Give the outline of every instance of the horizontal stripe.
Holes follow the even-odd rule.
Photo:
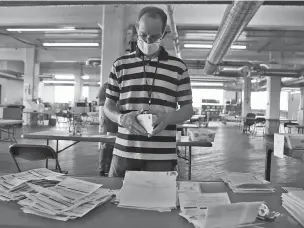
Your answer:
[[[149,160],[177,160],[177,156],[176,152],[175,154],[151,154],[133,153],[121,151],[117,149],[114,148],[113,154],[118,156],[132,159]]]
[[[183,91],[188,90],[193,91],[191,89],[191,85],[189,84],[183,84],[179,86],[178,87],[177,91]]]
[[[191,100],[187,100],[185,101],[180,101],[177,103],[181,106],[183,106],[188,105],[193,103],[193,101]]]
[[[177,99],[179,103],[181,101],[192,100],[192,95],[187,95],[189,96],[182,96],[177,98],[179,99]]]
[[[120,105],[120,112],[123,113],[129,113],[130,111],[137,110],[135,111],[142,110],[149,110],[149,105],[147,104],[127,104],[123,105]],[[172,112],[177,110],[177,107],[174,108],[165,106],[152,104],[150,108],[150,110],[153,110],[155,112],[165,113],[166,112]]]
[[[163,136],[175,136],[176,132],[175,134],[176,129],[176,125],[168,125],[163,132],[166,134]],[[127,129],[123,127],[119,127],[118,132],[124,134],[131,134]]]
[[[190,84],[190,77],[185,77],[187,78],[183,78],[179,81],[179,85]]]
[[[186,90],[178,91],[177,93],[177,97],[189,96],[190,94],[192,97],[192,90],[190,89]]]
[[[172,136],[154,136],[150,138],[146,137],[147,136],[138,135],[134,135],[118,133],[116,137],[124,140],[139,141],[154,143],[154,148],[155,146],[155,142],[176,142],[176,138],[174,133],[174,137]],[[156,146],[158,146],[157,144]],[[161,145],[160,147],[162,147]],[[174,132],[175,134],[175,131]]]
[[[132,92],[120,93],[120,99],[136,98],[138,97],[145,98],[149,99],[149,91],[130,91]],[[154,99],[158,99],[168,101],[174,103],[178,102],[177,101],[176,96],[172,96],[167,94],[155,92],[153,91],[151,95],[151,98]]]
[[[146,77],[149,78],[155,78],[155,80],[159,80],[168,82],[174,85],[179,85],[180,83],[178,78],[178,74],[175,72],[170,71],[163,69],[157,69],[156,74],[155,72],[155,68],[150,68],[150,67],[145,69],[146,71]],[[140,78],[145,78],[143,67],[137,67],[139,68],[134,68],[117,73],[117,81],[119,84],[124,81],[132,80]]]
[[[108,98],[112,100],[117,101],[119,100],[119,97],[118,96],[114,96],[107,93],[106,96],[106,98]]]
[[[147,98],[129,98],[127,99],[120,99],[120,105],[124,105],[132,103],[135,104],[149,104],[149,99]],[[161,105],[173,108],[176,108],[177,106],[176,102],[170,102],[165,100],[154,98],[152,98],[151,101],[152,104]]]
[[[159,142],[143,141],[127,140],[119,138],[116,138],[116,144],[126,147],[137,148],[145,148],[154,149],[158,150],[158,148],[162,149],[162,151],[164,151],[163,149],[169,149],[176,148],[176,142]]]
[[[124,81],[120,84],[121,89],[122,88],[135,85],[141,85],[139,86],[146,85],[147,83],[150,85],[152,85],[153,79],[148,77],[146,81],[144,77],[141,78]],[[154,86],[156,87],[160,87],[167,88],[173,91],[177,91],[178,87],[178,85],[177,84],[173,84],[168,82],[161,79],[155,79],[154,82]]]
[[[148,63],[153,67],[155,67],[157,64],[157,68],[160,69],[168,70],[174,72],[179,73],[181,76],[185,70],[181,68],[170,64],[166,62],[165,61],[156,63],[154,62],[146,61],[145,59],[144,64],[147,65]],[[127,70],[140,67],[144,67],[143,66],[142,60],[141,62],[137,62],[125,64],[121,64],[116,66],[115,68],[117,73],[118,73],[123,70]]]
[[[142,92],[146,93],[151,91],[151,88],[154,94],[155,92],[160,93],[174,97],[178,96],[177,95],[176,91],[172,90],[173,89],[157,86],[156,85],[152,87],[152,85],[133,85],[131,86],[125,86],[121,89],[120,93],[124,93],[132,91],[133,92]]]
[[[113,92],[119,93],[120,91],[119,87],[116,86],[108,83],[108,85],[107,89],[108,89]]]
[[[114,148],[119,150],[121,151],[133,153],[153,154],[157,154],[155,155],[162,154],[176,154],[176,144],[175,142],[175,146],[172,147],[174,148],[156,148],[138,147],[134,147],[124,146],[117,143],[115,143]]]

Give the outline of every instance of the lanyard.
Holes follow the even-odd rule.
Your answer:
[[[155,71],[153,76],[153,80],[151,85],[151,89],[149,90],[148,90],[149,106],[149,110],[150,110],[152,102],[152,95],[153,89],[155,82],[155,77],[157,72],[158,66],[157,66],[159,62],[159,57],[158,59],[155,67]],[[145,82],[146,80],[146,86],[148,87],[149,85],[147,79],[146,71],[145,70],[145,65],[144,58],[143,56],[142,60],[144,72]]]

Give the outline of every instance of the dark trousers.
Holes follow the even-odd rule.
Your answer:
[[[126,158],[114,155],[113,155],[109,173],[109,177],[124,177],[125,173],[127,170],[134,171],[174,171],[176,166],[177,162],[176,160],[143,160]]]
[[[113,145],[106,143],[102,143],[102,144],[99,150],[99,171],[105,172],[105,173],[109,172],[111,160],[112,160],[113,153],[113,149],[114,149]]]

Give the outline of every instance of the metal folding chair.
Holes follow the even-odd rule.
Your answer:
[[[48,159],[54,159],[56,163],[55,171],[59,171],[61,173],[62,171],[58,161],[58,157],[56,151],[55,153],[54,149],[49,146],[45,145],[40,145],[20,144],[14,144],[9,147],[9,151],[16,165],[19,172],[21,172],[21,170],[17,162],[16,157],[22,158],[22,159],[26,160],[35,161],[42,160],[46,160],[46,168],[48,168]]]

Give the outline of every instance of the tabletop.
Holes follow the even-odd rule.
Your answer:
[[[29,139],[35,139],[56,140],[77,141],[93,142],[97,142],[114,143],[116,138],[116,136],[104,135],[100,135],[98,134],[94,135],[86,133],[84,133],[81,135],[74,135],[70,134],[66,129],[66,131],[60,130],[51,130],[49,131],[43,131],[31,133],[26,133],[22,135],[22,138]]]
[[[23,227],[28,228],[68,228],[94,228],[98,227],[113,228],[118,228],[122,227],[127,228],[133,228],[137,227],[142,228],[153,228],[157,227],[176,228],[194,228],[194,226],[190,224],[178,214],[179,210],[174,210],[170,212],[159,212],[143,210],[120,208],[109,202],[102,206],[90,212],[82,218],[65,222],[58,221],[24,213],[20,210],[20,206],[14,202],[0,202],[0,227],[10,227],[19,228]],[[222,182],[201,182],[201,190],[205,193],[228,192],[228,194],[232,203],[239,202],[262,201],[266,201],[267,205],[273,210],[280,212],[283,215],[274,222],[267,223],[262,227],[269,228],[299,228],[303,227],[281,206],[281,196],[282,190],[279,185],[275,186],[277,190],[275,193],[269,193],[265,194],[261,193],[257,194],[235,194]],[[97,183],[102,184],[104,188],[116,189],[120,189],[122,185],[122,179],[118,178],[109,178],[93,177],[85,178],[75,177],[77,178]]]
[[[55,140],[61,140],[72,141],[93,142],[100,142],[111,143],[115,143],[116,136],[114,135],[97,135],[99,134],[94,135],[85,133],[80,136],[78,135],[71,135],[68,131],[56,130],[52,130],[48,131],[43,131],[31,133],[26,133],[21,136],[22,138],[29,139],[34,139]],[[212,143],[210,143],[202,141],[193,141],[189,140],[189,137],[182,137],[182,141],[177,141],[177,146],[186,146],[207,147],[212,147]]]
[[[23,123],[23,121],[21,120],[14,120],[4,119],[0,119],[0,126],[13,125],[15,125]]]

